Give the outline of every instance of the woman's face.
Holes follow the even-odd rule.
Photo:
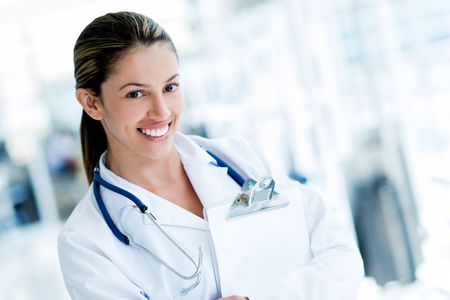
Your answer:
[[[109,151],[122,158],[143,158],[155,160],[165,157],[173,150],[173,139],[177,129],[181,113],[184,108],[184,101],[179,84],[180,80],[177,57],[173,51],[167,43],[157,43],[150,46],[142,46],[131,49],[119,60],[110,76],[101,86],[102,123],[108,139]]]

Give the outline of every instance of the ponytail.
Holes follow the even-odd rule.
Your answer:
[[[101,155],[107,148],[107,140],[105,132],[102,125],[99,121],[93,119],[83,110],[80,127],[80,135],[84,168],[89,184],[93,182],[93,171]]]

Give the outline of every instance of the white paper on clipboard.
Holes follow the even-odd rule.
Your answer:
[[[230,208],[229,204],[210,208],[205,211],[209,226],[218,269],[222,296],[252,294],[273,282],[296,270],[311,258],[309,242],[309,237],[304,214],[301,196],[301,191],[299,187],[295,186],[280,193],[279,197],[288,197],[290,202],[288,206],[272,210],[263,211],[230,219],[226,219]]]

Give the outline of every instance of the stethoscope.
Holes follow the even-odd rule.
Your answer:
[[[96,201],[101,212],[108,226],[116,238],[126,245],[130,245],[152,256],[159,262],[181,278],[186,280],[190,280],[195,278],[195,282],[189,286],[181,290],[181,294],[185,295],[196,287],[200,283],[201,277],[201,271],[203,259],[203,243],[199,248],[199,253],[197,262],[158,224],[154,215],[149,211],[147,206],[143,204],[141,200],[131,193],[104,180],[100,174],[99,166],[98,163],[93,172],[93,190]],[[131,239],[120,231],[113,221],[107,209],[100,192],[100,185],[131,200],[144,215],[146,215],[161,232],[195,267],[195,271],[190,275],[186,275],[176,270],[177,269],[159,257],[154,253]],[[207,150],[205,151],[214,158],[218,167],[223,167],[227,168],[227,173],[241,188],[246,180],[235,170],[211,151]]]

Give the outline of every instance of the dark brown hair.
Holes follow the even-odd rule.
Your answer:
[[[167,42],[176,54],[175,48],[169,36],[162,27],[150,18],[138,13],[128,12],[119,12],[115,13],[109,13],[94,20],[82,31],[76,42],[74,49],[74,74],[76,82],[76,88],[83,88],[87,90],[94,96],[101,96],[100,86],[112,73],[117,62],[128,50],[137,46],[148,46],[157,42]],[[83,110],[80,127],[80,134],[84,167],[88,181],[92,183],[92,172],[101,155],[107,148],[107,140],[105,132],[100,121],[94,120]]]

